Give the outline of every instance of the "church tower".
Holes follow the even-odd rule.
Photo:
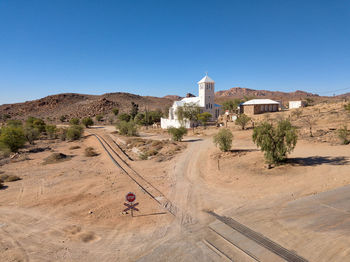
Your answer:
[[[215,83],[206,73],[206,76],[201,79],[198,83],[199,91],[200,105],[203,109],[204,107],[203,112],[209,112],[214,118],[215,116],[215,105],[214,101],[215,91]]]

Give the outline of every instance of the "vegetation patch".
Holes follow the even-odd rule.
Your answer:
[[[183,143],[166,140],[156,140],[137,138],[131,138],[126,141],[126,146],[125,151],[128,151],[128,154],[132,155],[136,154],[136,158],[141,160],[154,159],[159,162],[171,159],[175,155],[183,150],[187,146]]]
[[[66,161],[71,159],[71,156],[68,156],[62,153],[54,153],[52,154],[46,158],[44,160],[43,164],[52,164],[61,162]]]
[[[12,182],[16,181],[21,180],[21,178],[17,176],[13,175],[9,175],[4,174],[0,175],[0,182]]]
[[[85,150],[85,156],[90,157],[98,156],[99,155],[95,150],[93,147],[87,147]]]

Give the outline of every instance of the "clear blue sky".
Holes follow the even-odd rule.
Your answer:
[[[144,95],[163,96],[169,94],[185,95],[188,91],[197,94],[196,82],[201,79],[207,70],[216,83],[216,91],[238,86],[256,89],[288,91],[302,90],[330,95],[336,90],[350,87],[350,0],[222,0],[209,1],[125,0],[121,1],[113,0],[0,0],[0,104],[24,101],[64,92],[99,94],[110,92],[128,92]]]

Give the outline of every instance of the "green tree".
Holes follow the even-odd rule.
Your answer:
[[[30,144],[34,144],[34,141],[38,139],[40,135],[40,131],[36,128],[29,124],[26,124],[23,129],[23,131],[25,138]]]
[[[50,140],[51,139],[55,139],[57,136],[56,131],[57,133],[57,129],[56,125],[46,125],[46,132]]]
[[[230,150],[232,145],[233,136],[231,131],[230,130],[225,128],[226,129],[222,129],[214,136],[213,141],[217,147],[218,145],[220,149],[220,150],[226,152]]]
[[[131,102],[131,107],[130,114],[132,121],[138,113],[139,109],[139,105],[133,102]]]
[[[186,103],[182,106],[177,108],[176,112],[177,116],[181,123],[182,122],[187,120],[190,121],[191,126],[193,129],[193,134],[194,132],[194,126],[195,122],[198,121],[198,114],[200,113],[200,109],[199,106],[193,103]]]
[[[73,125],[79,125],[80,123],[80,119],[78,118],[73,118],[70,120],[70,124]]]
[[[245,102],[241,99],[237,99],[239,98],[233,100],[229,100],[222,103],[222,108],[223,110],[227,110],[232,113],[236,112],[238,107],[240,103]]]
[[[255,144],[264,152],[264,156],[267,163],[272,164],[276,164],[285,160],[288,153],[292,152],[296,145],[297,141],[297,133],[296,128],[292,126],[291,122],[288,120],[280,120],[275,127],[271,123],[263,122],[254,128],[252,137]]]
[[[121,122],[122,121],[129,122],[131,118],[131,116],[130,115],[126,113],[123,113],[119,115],[118,118]]]
[[[244,114],[242,114],[238,116],[235,122],[237,125],[241,126],[242,130],[246,129],[245,128],[245,127],[251,119],[251,118]]]
[[[116,116],[119,114],[119,109],[117,108],[113,108],[115,109],[112,109],[113,114]]]
[[[88,128],[94,124],[94,123],[91,117],[87,117],[82,119],[82,124],[87,128]]]
[[[1,128],[0,140],[0,144],[2,144],[2,147],[6,147],[12,151],[10,152],[16,152],[25,145],[25,141],[26,141],[23,130],[23,127],[8,126]]]
[[[207,123],[210,119],[212,116],[211,114],[207,112],[203,112],[203,113],[198,114],[198,119],[205,128],[207,124]]]
[[[169,128],[168,129],[168,133],[172,136],[172,140],[177,141],[181,141],[184,135],[187,134],[187,129],[184,127],[174,128],[176,127],[171,127]]]
[[[138,113],[135,117],[134,119],[135,123],[139,124],[140,125],[147,125],[148,123],[147,119],[146,118],[145,113]]]

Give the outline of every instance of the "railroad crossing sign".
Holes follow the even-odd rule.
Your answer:
[[[134,193],[130,192],[126,195],[126,201],[130,203],[134,202],[136,199],[136,195]]]
[[[133,218],[133,211],[139,211],[139,209],[135,207],[140,203],[133,203],[136,199],[136,195],[134,193],[130,192],[126,195],[126,201],[129,203],[124,203],[124,205],[128,208],[124,209],[124,212],[127,212],[129,210],[131,211],[131,215]]]

